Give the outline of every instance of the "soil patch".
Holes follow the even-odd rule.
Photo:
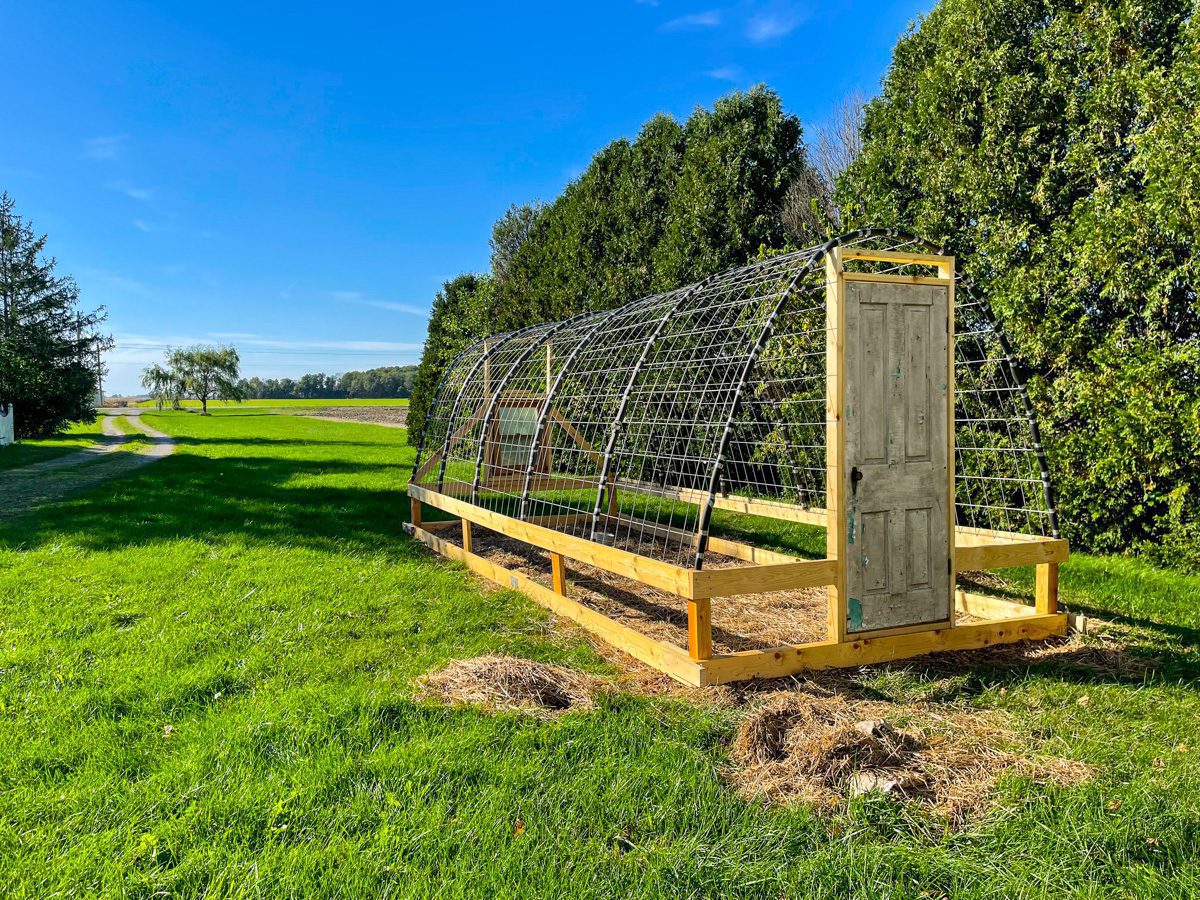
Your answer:
[[[418,679],[418,698],[451,705],[467,704],[493,710],[515,710],[545,714],[556,714],[572,709],[589,709],[595,706],[595,696],[605,684],[601,679],[567,668],[515,657],[489,655],[453,662]]]
[[[306,417],[342,421],[350,421],[394,427],[405,427],[407,418],[408,406],[389,407],[383,406],[366,406],[364,407],[328,407],[314,409],[310,412],[302,413]]]
[[[827,628],[826,593],[822,587],[791,591],[723,597],[712,604],[713,648],[719,654],[823,639]],[[688,645],[686,602],[675,595],[573,560],[566,564],[570,598],[655,639],[686,649]],[[498,565],[520,573],[549,588],[550,561],[547,552],[477,526],[473,529],[473,552]],[[708,552],[705,557],[705,567],[715,569],[746,565],[743,561]],[[439,536],[461,545],[461,534],[456,530],[447,530]]]

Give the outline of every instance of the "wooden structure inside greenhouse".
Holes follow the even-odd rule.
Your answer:
[[[636,658],[688,684],[704,685],[1063,635],[1067,617],[1057,609],[1057,573],[1069,550],[1058,532],[1051,485],[1030,402],[1008,343],[986,302],[955,271],[955,259],[932,245],[890,230],[868,230],[719,274],[678,290],[489,338],[462,352],[445,371],[429,410],[411,483],[412,534],[427,546],[500,584],[515,588]],[[997,589],[984,569],[1035,566],[1032,597]]]

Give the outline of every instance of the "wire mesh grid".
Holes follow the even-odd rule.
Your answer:
[[[703,282],[608,310],[489,338],[456,358],[436,392],[422,454],[441,452],[440,466],[431,466],[418,482],[513,517],[667,562],[699,568],[703,562],[714,497],[756,498],[822,511],[826,504],[826,254],[836,246],[891,252],[940,252],[924,242],[889,231],[862,232],[713,276]],[[956,513],[959,526],[1041,534],[1057,533],[1048,479],[1029,400],[1002,333],[985,301],[959,279],[955,306],[956,450]],[[929,274],[929,268],[887,261],[846,260],[845,267],[882,273]]]

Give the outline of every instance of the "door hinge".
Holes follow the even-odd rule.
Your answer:
[[[952,559],[948,557],[947,560],[947,575],[953,575],[952,566]]]

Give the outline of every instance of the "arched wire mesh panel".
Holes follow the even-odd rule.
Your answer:
[[[427,413],[424,431],[414,467],[414,472],[419,472],[423,463],[441,452],[449,433],[447,427],[455,406],[456,399],[460,396],[467,376],[481,362],[486,349],[505,337],[505,335],[496,335],[491,338],[479,341],[456,356],[439,380]],[[439,470],[435,464],[429,471],[414,477],[414,483],[424,486],[437,485]]]
[[[697,493],[707,489],[735,400],[759,340],[796,279],[797,261],[791,257],[772,260],[715,276],[696,286],[665,322],[629,390],[627,407],[611,429],[602,489],[598,494],[593,527],[598,530],[616,525],[628,550],[690,567],[696,560],[700,508],[695,502]],[[615,487],[619,503],[606,505],[607,493]]]
[[[794,270],[796,283],[790,296],[781,306],[770,333],[765,336],[732,416],[731,430],[721,464],[717,488],[723,495],[772,500],[818,510],[826,508],[826,355],[827,351],[826,284],[823,248],[811,248],[779,259]]]
[[[1051,492],[1051,484],[1031,402],[1014,363],[1008,343],[985,300],[963,278],[958,284],[956,295],[955,340],[955,366],[956,514],[958,526],[1058,536],[1058,525]]]
[[[498,336],[470,349],[452,364],[431,410],[425,453],[433,453],[440,438],[447,453],[420,481],[514,517],[680,565],[701,566],[715,494],[766,499],[819,510],[826,506],[826,254],[837,246],[886,251],[940,253],[933,245],[890,231],[865,231],[714,276],[701,283],[602,312]],[[1030,405],[1003,336],[984,301],[960,278],[956,295],[956,515],[960,526],[1040,533],[1056,531],[1049,485]],[[887,274],[931,274],[929,265],[850,259],[845,268]]]
[[[473,490],[479,446],[485,437],[483,430],[493,396],[530,348],[540,342],[543,336],[555,327],[555,322],[534,326],[509,334],[490,346],[479,362],[466,376],[454,410],[447,425],[449,438],[445,444],[438,480],[438,490],[454,496],[468,496]]]
[[[504,510],[515,509],[517,516],[558,530],[591,536],[587,521],[593,509],[603,465],[603,450],[630,380],[659,323],[667,320],[684,293],[675,292],[643,299],[618,309],[578,318],[551,340],[550,364],[552,376],[550,390],[538,410],[534,441],[529,445],[524,480],[518,489],[501,492],[497,500]]]

